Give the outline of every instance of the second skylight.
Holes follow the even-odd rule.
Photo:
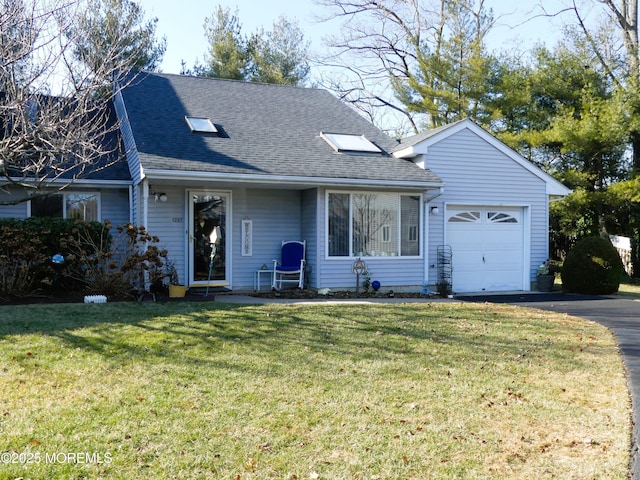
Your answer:
[[[380,149],[370,141],[362,135],[343,134],[327,133],[321,132],[320,136],[338,152],[342,151],[376,153],[381,153],[381,149]]]
[[[201,133],[217,133],[218,131],[214,124],[211,122],[210,118],[202,117],[194,117],[186,116],[185,118],[192,132]]]

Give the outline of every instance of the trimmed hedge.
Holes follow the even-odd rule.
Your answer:
[[[567,292],[598,295],[611,294],[617,292],[624,273],[623,264],[617,251],[608,239],[597,236],[583,238],[577,241],[574,247],[568,254],[563,266],[561,274],[563,290]]]

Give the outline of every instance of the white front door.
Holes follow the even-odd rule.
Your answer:
[[[446,243],[452,247],[452,264],[453,268],[452,287],[454,292],[499,291],[523,290],[524,284],[523,276],[524,268],[524,221],[523,208],[519,207],[456,206],[447,208],[446,223]]]
[[[228,268],[230,255],[229,228],[229,193],[210,191],[189,191],[189,286],[229,286],[229,275]]]

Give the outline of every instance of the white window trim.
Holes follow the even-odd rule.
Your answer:
[[[357,194],[369,194],[390,193],[395,195],[399,198],[403,196],[419,196],[419,221],[418,226],[424,224],[424,204],[420,195],[415,193],[405,192],[353,191],[333,190],[326,190],[324,201],[324,238],[325,242],[324,253],[325,260],[332,261],[338,261],[353,260],[360,257],[353,255],[353,214],[351,196]],[[330,194],[349,194],[349,255],[341,256],[329,256],[329,198]],[[368,260],[392,261],[418,259],[423,258],[423,247],[425,239],[420,231],[418,235],[419,239],[411,242],[418,242],[418,255],[400,255],[401,241],[401,214],[400,210],[401,206],[399,201],[398,206],[398,255],[394,256],[370,256],[364,257]]]

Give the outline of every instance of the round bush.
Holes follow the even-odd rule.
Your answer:
[[[624,273],[622,262],[617,251],[608,239],[600,237],[586,237],[579,240],[574,247],[568,254],[564,262],[561,274],[564,292],[601,295],[618,292],[619,285]]]

